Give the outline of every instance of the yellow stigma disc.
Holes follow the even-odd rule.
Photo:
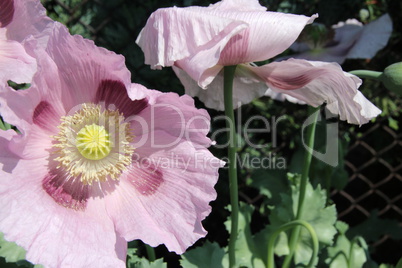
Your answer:
[[[76,137],[76,146],[81,155],[88,159],[93,160],[99,160],[104,158],[110,153],[111,149],[110,138],[108,133],[103,126],[96,125],[95,123],[91,125],[87,125],[82,128],[78,133]]]

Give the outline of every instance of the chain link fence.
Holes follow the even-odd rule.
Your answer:
[[[356,132],[351,134],[349,146],[345,164],[350,177],[347,186],[342,190],[332,192],[331,196],[337,206],[340,219],[352,225],[356,225],[371,217],[374,213],[381,218],[394,219],[402,223],[402,143],[401,134],[396,130],[391,128],[388,120],[383,118],[373,123],[365,125]],[[135,40],[150,14],[157,8],[168,6],[207,5],[206,1],[194,1],[190,0],[172,1],[151,0],[147,1],[110,0],[42,0],[50,17],[61,22],[67,26],[72,34],[79,34],[94,41],[98,45],[124,55],[126,59],[126,64],[132,74],[132,81],[158,90],[175,91],[180,94],[184,93],[182,87],[170,68],[151,72],[149,66],[144,65],[143,55],[139,47],[135,44]],[[389,248],[402,250],[402,244],[388,236],[383,236],[372,244],[376,249],[376,255],[386,254]],[[253,203],[257,202],[259,197],[246,195],[243,191],[240,195],[244,200]],[[399,125],[402,125],[402,121],[399,117]]]

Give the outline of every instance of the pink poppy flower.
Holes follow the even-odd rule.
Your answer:
[[[322,25],[312,25],[310,30],[302,33],[298,41],[289,48],[299,53],[290,56],[290,57],[309,60],[315,60],[331,62],[336,62],[341,64],[347,59],[370,59],[375,56],[378,51],[385,47],[391,35],[393,29],[392,25],[392,21],[389,15],[385,14],[376,20],[364,25],[355,19],[350,19],[332,26],[332,29],[327,29]],[[313,31],[320,31],[318,34]]]
[[[25,51],[24,44],[27,38],[31,40],[35,39],[38,45],[45,45],[47,33],[54,23],[46,16],[46,12],[40,2],[35,0],[0,0],[0,70],[0,82],[3,84],[9,80],[19,83],[29,83],[37,68],[35,59]]]
[[[268,89],[290,92],[298,89],[307,94],[302,98],[315,106],[327,102],[334,113],[341,114],[341,117],[351,123],[364,124],[380,111],[356,90],[362,82],[356,77],[344,73],[339,66],[303,61],[287,61],[258,67],[251,63],[272,58],[285,50],[295,41],[306,24],[311,23],[316,16],[309,17],[268,11],[255,0],[224,0],[208,7],[166,8],[157,10],[151,15],[137,40],[145,55],[145,62],[153,68],[160,68],[164,66],[172,66],[185,88],[187,94],[199,97],[207,107],[223,111],[223,67],[229,65],[238,65],[235,75],[233,94],[233,102],[235,108],[265,94]]]
[[[222,162],[213,156],[207,149],[211,142],[207,136],[210,119],[207,111],[194,108],[192,97],[149,90],[139,84],[131,84],[129,71],[125,67],[124,58],[102,48],[96,47],[93,42],[78,36],[71,36],[66,28],[59,25],[53,28],[45,48],[27,45],[27,51],[37,59],[38,69],[28,90],[16,91],[5,85],[0,91],[0,113],[6,121],[16,126],[21,133],[10,130],[0,132],[0,228],[6,240],[15,242],[27,250],[26,256],[29,261],[51,267],[125,267],[127,242],[139,238],[153,247],[163,243],[170,250],[181,254],[198,239],[206,235],[201,222],[210,212],[209,202],[216,198],[215,185]]]

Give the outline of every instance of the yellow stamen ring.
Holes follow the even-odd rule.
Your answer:
[[[62,123],[59,126],[60,131],[54,138],[53,153],[52,151],[53,158],[59,165],[56,167],[67,173],[66,177],[78,178],[82,183],[91,185],[94,182],[105,181],[109,179],[118,180],[119,176],[131,163],[134,149],[131,143],[134,137],[132,134],[129,123],[125,122],[122,114],[117,110],[110,110],[102,109],[101,105],[89,104],[83,104],[81,109],[71,116],[65,116],[61,118]]]

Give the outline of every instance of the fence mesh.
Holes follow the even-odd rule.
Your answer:
[[[346,188],[340,191],[333,191],[331,195],[337,206],[339,218],[351,224],[358,224],[371,217],[372,213],[376,213],[379,217],[393,219],[402,222],[402,154],[402,143],[401,134],[389,126],[388,120],[382,119],[373,124],[369,124],[352,133],[345,164],[350,177]],[[127,66],[132,73],[133,82],[141,83],[150,88],[156,88],[160,90],[167,88],[176,88],[180,94],[184,91],[170,68],[165,68],[161,71],[150,72],[149,67],[143,64],[144,60],[143,55],[139,47],[135,44],[135,40],[150,14],[157,8],[167,6],[206,5],[205,1],[184,0],[180,1],[166,1],[156,0],[140,1],[118,0],[113,1],[105,0],[42,0],[50,17],[61,22],[67,26],[73,34],[80,34],[95,41],[97,45],[105,47],[125,56]],[[372,244],[378,249],[376,254],[381,254],[391,247],[402,248],[401,242],[395,241],[390,237],[384,236]],[[240,193],[241,197],[247,201],[253,203],[258,201],[258,196],[249,196],[245,193]]]

